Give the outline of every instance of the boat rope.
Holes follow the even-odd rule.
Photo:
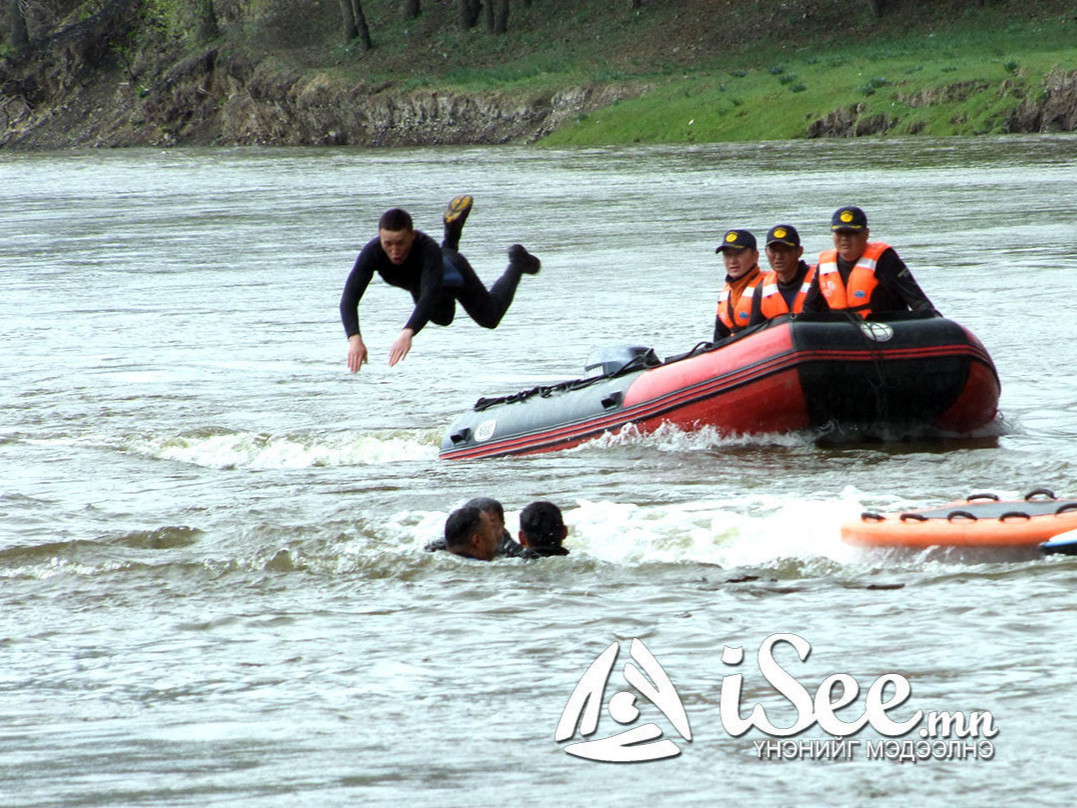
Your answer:
[[[868,382],[875,396],[875,414],[879,422],[885,423],[889,422],[889,397],[886,390],[892,386],[888,381],[885,369],[885,359],[881,344],[876,340],[870,337],[864,325],[866,321],[856,314],[846,313],[848,320],[856,326],[859,333],[870,354],[875,371],[876,379]]]
[[[495,405],[516,403],[530,399],[536,396],[548,397],[557,393],[582,389],[602,381],[647,369],[663,364],[652,349],[643,354],[636,355],[619,368],[609,373],[596,376],[562,382],[552,385],[543,385],[504,396],[478,399],[473,406],[473,410],[481,412]]]
[[[954,510],[933,512],[936,509],[926,509],[927,513],[921,512],[903,512],[897,517],[900,522],[926,522],[933,519],[943,519],[947,521],[964,520],[978,521],[982,519],[1005,521],[1011,519],[1031,519],[1035,516],[1060,515],[1077,509],[1077,500],[1059,501],[1052,490],[1044,488],[1035,488],[1023,496],[1024,501],[1039,507],[1027,510],[1006,510],[998,515],[994,514],[978,516],[968,510],[959,508]],[[988,503],[997,503],[1004,506],[1012,503],[1002,502],[996,494],[978,493],[967,497],[965,502],[974,503],[978,500],[984,500]],[[887,516],[876,512],[865,511],[860,514],[861,521],[885,521]],[[1051,507],[1060,502],[1055,508]]]

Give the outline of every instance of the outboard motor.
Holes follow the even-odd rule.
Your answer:
[[[588,356],[585,366],[585,372],[589,373],[598,369],[602,375],[610,375],[622,370],[631,364],[635,367],[643,368],[661,364],[661,360],[657,356],[652,349],[644,346],[608,346],[596,349]]]

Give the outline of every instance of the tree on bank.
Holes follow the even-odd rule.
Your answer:
[[[23,53],[29,48],[28,28],[24,9],[23,0],[8,0],[6,10],[11,20],[10,46],[15,53]]]
[[[459,4],[459,17],[461,27],[466,30],[473,28],[477,25],[482,8],[481,0],[458,0]]]
[[[509,0],[486,0],[482,5],[485,16],[485,22],[487,31],[494,34],[503,34],[507,32],[509,9]]]
[[[220,30],[216,11],[213,0],[193,0],[194,6],[193,10],[197,21],[199,38],[203,40],[212,40],[220,37]]]
[[[493,31],[496,34],[506,34],[508,29],[509,5],[509,0],[499,0],[499,4],[495,16]],[[492,5],[492,0],[487,1]]]
[[[363,50],[368,51],[374,48],[366,18],[361,5],[361,0],[340,0],[344,38],[346,43],[351,43],[354,39],[359,38]]]
[[[403,0],[403,17],[406,19],[415,19],[419,17],[421,13],[421,4],[420,0]]]

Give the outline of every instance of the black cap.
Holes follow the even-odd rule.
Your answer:
[[[831,227],[832,231],[839,231],[843,230],[858,231],[865,229],[868,225],[866,214],[859,207],[851,206],[838,209],[832,216]]]
[[[753,234],[746,230],[735,229],[727,231],[723,239],[722,244],[715,249],[715,253],[719,253],[726,249],[738,250],[749,249],[757,249],[757,244],[756,239]]]
[[[766,244],[768,246],[775,243],[779,243],[794,248],[800,247],[800,239],[797,231],[792,225],[777,225],[770,230],[767,235]]]

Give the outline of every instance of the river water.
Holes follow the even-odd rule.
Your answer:
[[[16,806],[166,805],[170,806],[680,804],[823,804],[1061,805],[1076,785],[1068,752],[1074,708],[1077,559],[878,557],[841,544],[838,527],[861,512],[934,505],[985,490],[1013,498],[1037,486],[1077,495],[1077,247],[1077,139],[1044,137],[732,145],[551,151],[523,147],[378,151],[238,149],[0,155],[3,374],[0,411],[0,804]],[[830,211],[851,202],[867,209],[875,236],[895,245],[939,310],[973,330],[994,356],[1003,385],[1000,422],[987,438],[943,444],[817,446],[804,434],[749,439],[673,432],[605,439],[562,454],[455,463],[436,459],[442,429],[477,398],[578,376],[592,348],[629,342],[675,354],[710,336],[722,271],[713,250],[725,228],[798,225],[810,254],[827,246]],[[372,362],[349,375],[337,305],[344,278],[384,208],[404,205],[435,236],[444,202],[464,190],[477,197],[462,248],[488,283],[504,268],[506,246],[521,241],[544,260],[497,331],[483,331],[461,315],[450,328],[427,327],[402,365],[387,367],[388,349],[411,310],[407,293],[374,282],[360,310]],[[993,754],[914,762],[869,757],[868,746],[895,736],[869,725],[848,754],[759,753],[772,734],[728,732],[719,706],[727,675],[744,674],[742,714],[761,703],[776,726],[792,726],[797,711],[760,672],[755,651],[773,634],[797,634],[813,647],[806,662],[780,643],[776,658],[811,694],[832,673],[854,677],[861,695],[840,713],[848,722],[864,711],[870,684],[886,673],[906,677],[913,692],[892,718],[920,710],[991,714]],[[645,697],[636,706],[682,754],[649,763],[604,764],[567,755],[554,730],[579,679],[608,645],[622,647],[605,696],[624,690],[631,638],[640,638],[668,675],[692,724],[690,741]],[[451,510],[476,494],[501,498],[514,531],[520,507],[539,497],[559,503],[570,529],[568,558],[483,564],[421,551]],[[604,708],[594,738],[625,729]],[[723,647],[744,648],[744,665],[723,663]],[[815,726],[798,740],[829,739]]]

